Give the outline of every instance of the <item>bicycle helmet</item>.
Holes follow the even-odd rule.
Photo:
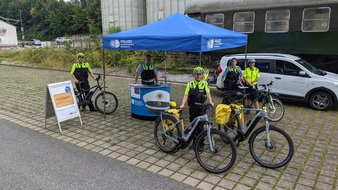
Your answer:
[[[78,53],[77,56],[77,58],[84,58],[86,56],[82,53]]]
[[[201,67],[196,67],[195,69],[194,67],[193,74],[198,74],[199,73],[204,74],[204,69]]]
[[[251,60],[250,58],[248,62],[250,63],[253,62],[256,62],[255,59],[251,58]]]

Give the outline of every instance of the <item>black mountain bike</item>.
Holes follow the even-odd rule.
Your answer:
[[[107,92],[104,87],[103,88],[100,84],[101,75],[99,75],[96,79],[97,84],[93,86],[89,89],[85,89],[81,88],[81,84],[82,82],[79,83],[80,89],[80,93],[75,90],[74,90],[76,97],[77,95],[78,102],[78,106],[85,106],[89,105],[92,98],[95,97],[94,105],[97,111],[101,113],[108,114],[115,112],[118,106],[118,100],[116,96],[111,92]],[[89,90],[90,91],[86,96],[85,91]]]
[[[270,92],[270,88],[273,84],[273,81],[269,82],[271,83],[265,84],[260,84],[259,86],[263,87],[263,89],[258,91],[259,95],[259,98],[253,101],[249,104],[247,103],[247,99],[250,94],[251,93],[246,93],[246,89],[250,88],[241,84],[239,87],[240,91],[226,91],[225,96],[222,101],[223,104],[229,104],[233,103],[236,104],[240,104],[247,108],[253,107],[254,103],[257,101],[262,101],[262,107],[267,105],[267,115],[270,120],[271,121],[275,122],[280,121],[283,117],[285,112],[285,108],[281,100],[277,98],[278,94],[273,94]],[[249,111],[245,112],[248,113]]]

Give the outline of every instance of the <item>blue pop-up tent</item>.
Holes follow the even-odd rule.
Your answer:
[[[247,44],[247,35],[228,30],[205,23],[186,16],[180,13],[176,13],[176,14],[159,21],[134,29],[113,34],[106,35],[102,37],[103,41],[103,49],[108,50],[155,50],[168,51],[191,52],[205,52],[223,49],[233,48],[243,46]]]
[[[239,47],[247,44],[247,35],[231,31],[218,27],[195,20],[177,12],[176,14],[151,24],[130,30],[108,35],[102,36],[103,50],[155,50],[168,51],[191,52],[200,52],[200,66],[201,64],[201,53],[211,51],[223,49]],[[103,64],[104,68],[104,74],[105,72],[105,64]],[[166,76],[165,81],[166,83]]]

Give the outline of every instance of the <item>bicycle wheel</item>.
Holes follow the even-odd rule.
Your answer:
[[[236,160],[237,154],[236,147],[234,143],[230,137],[224,133],[216,129],[211,129],[210,134],[211,138],[209,140],[207,131],[203,131],[196,139],[195,154],[196,158],[199,163],[206,171],[217,174],[225,172],[231,168],[234,164]]]
[[[281,100],[273,97],[271,100],[271,101],[268,102],[267,109],[268,118],[272,121],[274,122],[279,121],[283,118],[285,112],[285,108]]]
[[[158,147],[158,148],[164,152],[169,153],[173,153],[177,151],[179,143],[178,143],[180,135],[181,135],[181,130],[179,126],[174,124],[178,122],[178,121],[175,117],[168,115],[162,115],[162,121],[159,117],[155,122],[154,131],[154,137],[155,143]],[[176,140],[177,142],[174,141]]]
[[[98,94],[96,98],[95,99],[95,106],[98,112],[99,111],[101,113],[110,114],[117,110],[118,104],[118,100],[116,96],[113,93],[109,92],[103,92],[99,94]]]
[[[278,168],[283,166],[287,164],[292,159],[294,152],[294,147],[293,142],[289,135],[285,131],[280,128],[275,127],[270,125],[269,130],[269,136],[271,145],[269,146],[267,143],[267,135],[265,126],[261,127],[254,131],[249,140],[249,146],[250,152],[255,161],[261,165],[267,168]]]

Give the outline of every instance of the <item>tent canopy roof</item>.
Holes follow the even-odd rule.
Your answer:
[[[173,15],[162,20],[134,29],[113,34],[103,36],[103,48],[107,50],[153,50],[172,51],[195,52],[204,52],[243,46],[247,44],[247,35],[228,30],[205,23],[199,21],[179,13]]]

